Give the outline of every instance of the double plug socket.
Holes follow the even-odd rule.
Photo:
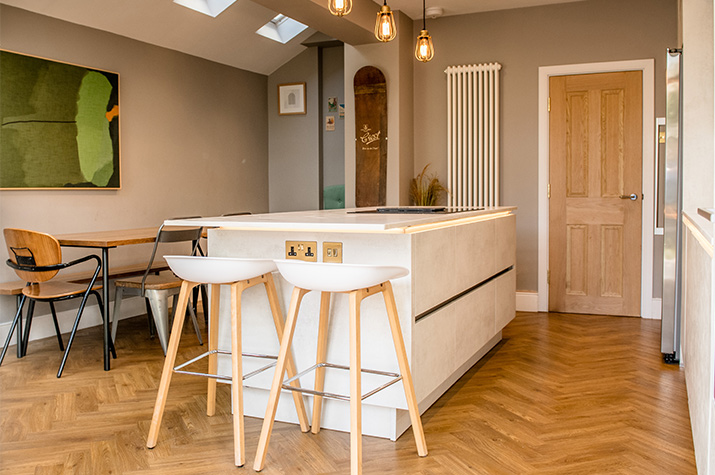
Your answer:
[[[286,259],[297,259],[312,262],[317,262],[318,246],[317,241],[285,241]],[[342,263],[342,243],[338,242],[322,242],[322,262]]]

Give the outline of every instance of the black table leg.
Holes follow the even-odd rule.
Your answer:
[[[102,291],[104,315],[103,322],[104,357],[104,371],[110,371],[110,329],[108,324],[109,320],[109,282],[107,268],[108,270],[108,248],[104,247],[102,249]]]

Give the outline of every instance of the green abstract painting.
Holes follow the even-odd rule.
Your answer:
[[[0,50],[0,189],[72,188],[103,189],[120,189],[119,114],[119,74]]]

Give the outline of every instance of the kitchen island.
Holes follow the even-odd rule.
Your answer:
[[[446,211],[425,214],[407,213],[379,213],[372,209],[313,211],[174,220],[165,223],[175,225],[200,224],[208,228],[208,247],[210,256],[285,259],[288,253],[319,262],[336,258],[345,263],[402,266],[410,270],[410,275],[393,281],[394,292],[420,411],[424,412],[434,402],[473,365],[501,340],[501,330],[515,316],[515,207]],[[364,300],[362,307],[362,367],[399,373],[383,301],[379,296]],[[394,439],[410,426],[402,388],[397,384],[363,400],[363,434]],[[261,285],[246,290],[242,299],[243,352],[277,354],[279,346],[265,293]],[[293,342],[293,352],[299,372],[315,364],[319,294],[311,291],[303,300]],[[346,294],[333,294],[331,304],[327,361],[348,366],[348,304]],[[264,417],[272,375],[270,370],[245,381],[244,402],[246,416]],[[326,398],[323,403],[322,428],[349,431],[349,402]],[[330,368],[326,371],[325,392],[349,394],[349,372]],[[219,347],[228,349],[230,345],[229,294],[222,290],[219,326]],[[283,392],[276,420],[298,423],[292,398]],[[275,279],[284,315],[288,308],[292,287],[276,273]],[[363,373],[363,393],[383,384],[386,377]],[[244,373],[264,365],[266,360],[244,358]],[[227,356],[218,364],[221,374],[230,374],[230,360]],[[313,388],[313,373],[309,373],[300,379],[301,386]],[[310,411],[311,396],[305,397]]]

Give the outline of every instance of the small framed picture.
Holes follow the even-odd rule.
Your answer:
[[[334,131],[335,129],[335,116],[326,116],[326,131]]]
[[[328,100],[328,112],[336,112],[338,107],[337,98],[338,97],[329,97]]]
[[[278,85],[278,109],[279,115],[293,115],[306,114],[306,100],[305,95],[306,87],[306,83],[298,83],[282,84]]]

